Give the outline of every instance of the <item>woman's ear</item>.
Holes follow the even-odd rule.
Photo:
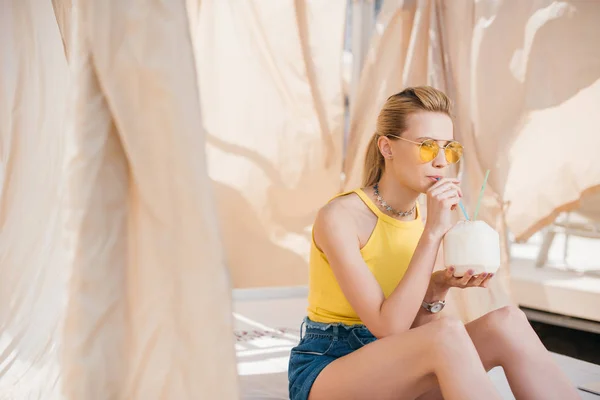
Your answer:
[[[378,140],[378,146],[381,153],[385,159],[391,159],[393,158],[393,154],[390,139],[384,136],[380,136]]]

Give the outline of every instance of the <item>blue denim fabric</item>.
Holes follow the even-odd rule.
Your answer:
[[[307,400],[312,386],[319,373],[330,363],[336,359],[344,356],[376,340],[369,330],[363,325],[347,325],[340,323],[318,323],[305,318],[301,328],[301,339],[297,346],[292,349],[288,367],[289,395],[291,400]],[[302,336],[303,326],[305,327],[305,334]]]

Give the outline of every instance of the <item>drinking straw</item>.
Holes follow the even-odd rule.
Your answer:
[[[462,202],[462,200],[460,200],[459,203],[459,205],[463,213],[466,220],[469,221],[469,217],[467,212]]]
[[[482,199],[483,195],[486,185],[490,171],[489,168],[486,172],[485,176],[480,192],[475,210],[474,217],[473,215],[473,220],[476,220],[477,218]]]

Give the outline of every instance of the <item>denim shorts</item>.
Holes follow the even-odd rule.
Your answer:
[[[363,325],[347,325],[340,323],[318,323],[305,318],[300,331],[300,341],[297,346],[291,349],[288,371],[289,387],[289,396],[291,400],[307,400],[312,386],[318,375],[329,363],[354,351],[376,340],[369,330]],[[305,335],[302,334],[302,326],[305,326]]]

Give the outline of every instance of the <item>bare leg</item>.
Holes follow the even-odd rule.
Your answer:
[[[543,345],[529,323],[524,313],[515,306],[509,306],[491,312],[467,324],[466,328],[478,352],[484,366],[487,371],[497,366],[502,366],[514,395],[518,399],[580,399],[573,385],[560,369]],[[422,396],[419,400],[443,399],[439,388],[431,391]]]
[[[508,306],[487,314],[466,326],[468,332],[479,353],[485,368],[490,369],[498,365],[502,366],[515,397],[519,399],[579,399],[576,389],[559,367],[546,349],[529,323],[525,315],[518,307]]]
[[[444,318],[398,335],[388,337],[369,344],[358,350],[329,364],[317,377],[309,396],[309,400],[362,399],[366,400],[377,399],[413,399],[439,385],[446,400],[491,399],[500,399],[486,373],[474,346],[460,321]]]

